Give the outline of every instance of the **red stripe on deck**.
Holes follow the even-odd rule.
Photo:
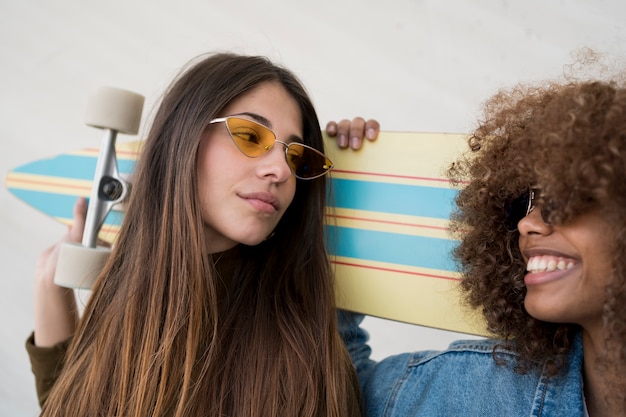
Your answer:
[[[401,222],[382,220],[366,218],[359,217],[353,216],[346,216],[330,214],[326,214],[326,217],[330,217],[338,219],[353,220],[370,222],[375,223],[389,224],[402,226],[406,226],[418,228],[423,228],[447,231],[450,228],[439,226],[435,226],[423,224]]]
[[[343,170],[334,168],[331,172],[348,174],[355,175],[362,175],[378,177],[393,178],[415,180],[430,181],[437,182],[450,183],[451,181],[445,178],[427,177],[406,175],[388,174],[375,172]],[[469,184],[469,181],[459,181],[459,184]]]
[[[126,160],[127,159],[137,159],[137,157],[140,153],[139,151],[123,150],[117,150],[116,148],[116,153],[115,151],[116,156],[124,155]],[[86,148],[79,152],[88,152],[93,153],[96,155],[100,154],[99,153],[99,148]]]
[[[458,281],[458,278],[450,277],[445,276],[441,275],[430,274],[405,270],[389,268],[372,266],[346,262],[338,261],[331,261],[332,264],[354,267],[388,272],[392,272],[399,273],[416,276],[421,276],[429,278],[441,279],[448,280]]]
[[[373,172],[361,171],[351,171],[347,170],[333,169],[333,172],[340,173],[356,175],[363,175],[380,177],[391,178],[396,178],[416,180],[424,180],[429,181],[444,182],[448,183],[449,181],[448,179],[440,178],[426,177],[405,175],[389,174]]]
[[[62,183],[49,181],[51,182],[31,180],[18,178],[11,178],[10,180],[12,184],[14,183],[18,183],[35,185],[44,186],[65,188],[87,190],[91,190],[92,187],[90,186],[73,185],[63,182]],[[9,188],[18,188],[13,186],[12,186]],[[48,192],[44,190],[40,190],[43,192]]]

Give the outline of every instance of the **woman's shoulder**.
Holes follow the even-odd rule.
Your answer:
[[[494,362],[494,352],[496,352],[499,359],[506,362],[515,358],[516,354],[512,351],[505,348],[505,342],[497,339],[468,339],[451,342],[447,349],[441,350],[415,351],[409,354],[406,358],[408,366],[418,366],[423,365],[431,361],[436,361],[439,367],[448,363],[452,366],[457,366],[457,363],[461,362],[466,366],[473,363],[481,366],[490,365]]]
[[[495,346],[504,346],[505,342],[501,340],[497,339],[487,338],[482,338],[478,339],[474,339],[458,340],[451,342],[447,350],[464,350],[480,352],[488,351],[492,351]]]
[[[514,363],[515,353],[499,347],[504,346],[502,341],[495,339],[478,339],[474,340],[460,340],[452,342],[445,350],[427,350],[408,352],[389,356],[375,364],[375,372],[378,376],[395,374],[400,376],[406,372],[439,372],[446,369],[457,370],[462,368],[469,372],[473,369],[477,369],[481,372],[496,366],[493,353],[496,348],[499,356],[506,362]]]
[[[577,415],[568,412],[572,408],[577,409],[581,390],[581,383],[576,383],[577,375],[553,379],[545,379],[540,367],[523,373],[516,372],[516,354],[504,348],[506,342],[495,339],[479,339],[475,340],[461,340],[453,342],[445,350],[419,351],[397,355],[381,361],[374,372],[364,385],[364,393],[370,415],[383,415],[387,407],[392,407],[397,415],[505,415],[504,409],[512,415],[531,415],[535,407],[543,407],[546,401],[557,402],[569,401],[564,415]]]

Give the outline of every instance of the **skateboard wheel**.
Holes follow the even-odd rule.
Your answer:
[[[144,96],[130,91],[112,87],[99,87],[92,92],[89,97],[87,107],[85,121],[87,125],[103,129],[110,129],[121,133],[135,135],[138,131],[140,123],[144,101]]]
[[[64,243],[60,249],[54,280],[57,285],[69,288],[91,289],[92,286],[103,267],[111,252],[110,248],[103,247],[91,248],[75,243]]]

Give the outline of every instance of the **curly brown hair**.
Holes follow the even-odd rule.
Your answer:
[[[468,140],[470,150],[449,168],[448,175],[455,185],[463,184],[457,198],[457,208],[452,218],[452,229],[460,241],[454,255],[462,274],[461,286],[467,303],[474,308],[482,308],[490,332],[504,341],[502,347],[515,350],[519,355],[516,371],[524,372],[534,367],[546,365],[552,375],[563,367],[574,338],[580,329],[577,325],[550,323],[535,319],[529,315],[524,306],[526,291],[524,280],[526,266],[518,246],[519,233],[506,228],[507,205],[531,186],[541,185],[541,203],[552,208],[549,220],[551,224],[563,224],[573,217],[592,208],[599,208],[612,224],[616,234],[613,249],[613,273],[606,288],[606,300],[604,306],[604,328],[605,346],[618,346],[604,351],[605,363],[623,363],[626,356],[626,194],[626,89],[619,81],[553,81],[543,84],[520,85],[500,92],[485,103],[483,119]]]

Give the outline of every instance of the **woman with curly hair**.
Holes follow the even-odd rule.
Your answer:
[[[324,148],[319,122],[310,98],[294,74],[263,57],[217,54],[196,59],[170,86],[157,111],[135,172],[133,188],[117,243],[96,282],[79,323],[72,294],[52,284],[56,246],[41,255],[37,269],[35,331],[28,344],[44,416],[277,416],[342,417],[360,415],[359,387],[353,367],[337,331],[333,277],[324,244],[325,175],[333,165],[322,153]],[[80,240],[84,202],[75,208],[76,226],[70,230],[68,240]],[[361,119],[361,132],[368,125]]]
[[[462,276],[461,287],[470,306],[481,309],[494,339],[455,342],[444,352],[417,352],[390,357],[378,363],[369,360],[369,349],[365,344],[368,335],[357,327],[361,317],[344,313],[342,329],[358,370],[370,416],[504,415],[509,416],[626,416],[626,202],[626,88],[618,82],[580,81],[522,86],[498,93],[486,103],[484,117],[469,139],[469,151],[448,170],[453,183],[465,185],[457,196],[457,209],[452,219],[453,230],[461,241],[455,252]]]

